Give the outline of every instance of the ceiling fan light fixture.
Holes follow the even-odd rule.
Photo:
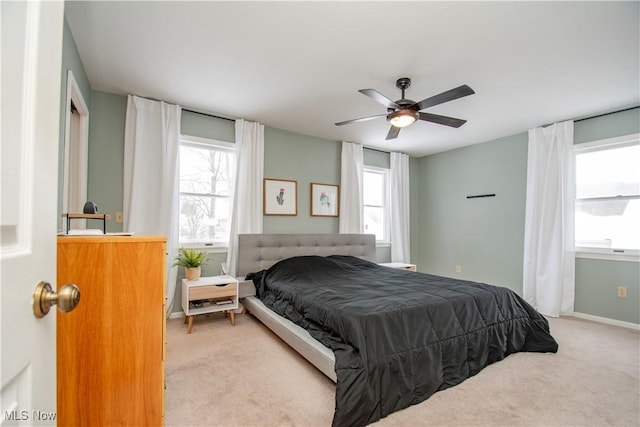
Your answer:
[[[412,124],[418,120],[419,116],[418,112],[413,110],[407,109],[403,109],[389,114],[387,118],[392,126],[402,128],[408,126]]]

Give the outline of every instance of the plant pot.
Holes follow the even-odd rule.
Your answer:
[[[198,267],[186,268],[185,269],[185,276],[187,280],[191,281],[199,279],[201,276],[201,268],[199,265]]]

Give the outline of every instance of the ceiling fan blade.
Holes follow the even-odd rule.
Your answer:
[[[383,113],[385,114],[382,114],[371,116],[364,117],[345,121],[341,122],[335,123],[336,126],[339,126],[352,123],[365,121],[373,119],[380,117],[384,117],[387,116],[387,113]]]
[[[365,95],[370,97],[379,103],[383,105],[388,108],[396,109],[400,107],[394,102],[380,93],[373,89],[362,89],[358,91]]]
[[[413,106],[408,107],[417,111],[446,102],[476,93],[467,85],[463,85],[458,87],[442,93],[423,100],[412,105]]]
[[[425,121],[431,122],[451,127],[458,128],[465,124],[466,120],[445,116],[421,112],[419,112],[419,119]]]
[[[397,138],[399,134],[401,127],[391,126],[385,140],[389,140]]]

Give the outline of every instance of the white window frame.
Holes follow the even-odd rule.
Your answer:
[[[597,259],[621,261],[640,262],[640,250],[626,249],[622,250],[615,248],[601,248],[580,246],[576,245],[575,249],[577,258]],[[628,135],[600,140],[593,141],[574,145],[574,160],[577,155],[595,151],[598,151],[634,145],[640,145],[640,133]],[[635,198],[640,195],[635,195],[631,198]],[[576,201],[581,200],[576,197]],[[609,199],[607,198],[598,198],[601,199]],[[615,197],[610,198],[615,200]]]
[[[384,180],[383,197],[384,203],[383,210],[384,214],[383,233],[384,235],[382,240],[376,239],[376,246],[390,246],[390,206],[389,181],[390,169],[380,167],[363,165],[363,172],[377,173],[383,176]]]
[[[221,151],[234,152],[236,151],[236,146],[234,143],[206,138],[182,134],[179,141],[180,145],[193,146],[199,147],[214,148]],[[222,253],[228,251],[229,242],[228,241],[223,244],[218,243],[194,242],[182,243],[184,242],[179,241],[179,246],[188,248],[205,249],[209,252],[214,253]],[[183,193],[179,191],[178,203],[180,203],[180,197]],[[233,193],[227,197],[233,198]],[[178,230],[178,240],[180,237],[180,233]],[[232,188],[236,188],[234,184]]]

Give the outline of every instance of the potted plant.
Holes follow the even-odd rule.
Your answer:
[[[174,260],[173,266],[181,266],[185,268],[185,277],[189,280],[197,280],[201,275],[201,266],[206,260],[208,255],[208,251],[181,247],[178,249],[178,253]]]

